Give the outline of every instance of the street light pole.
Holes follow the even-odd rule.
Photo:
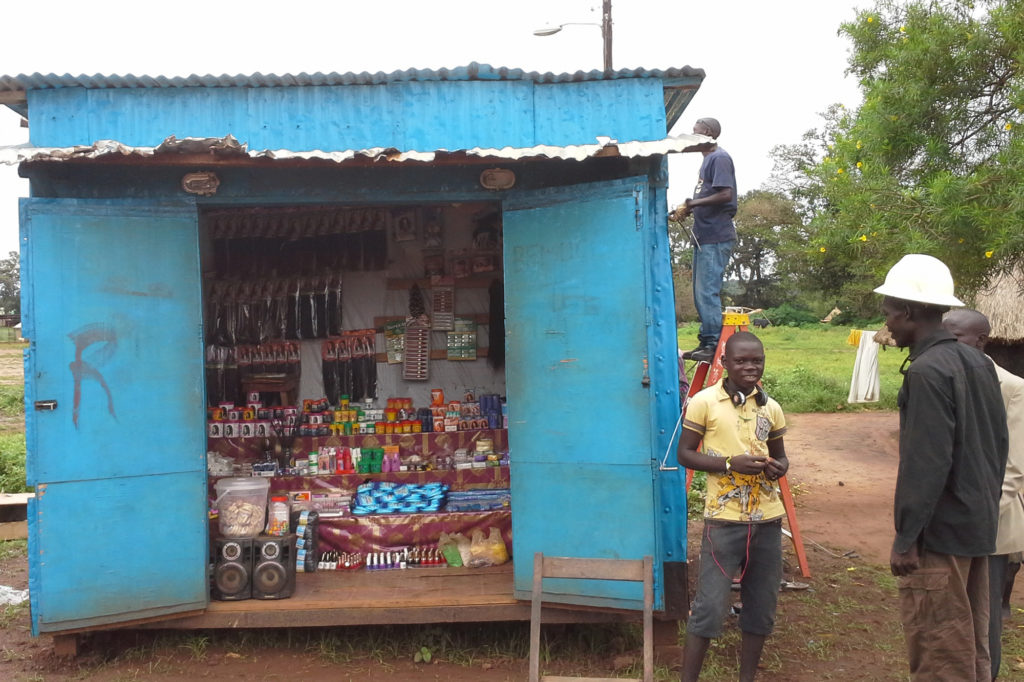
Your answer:
[[[603,0],[602,7],[602,22],[598,24],[593,22],[568,22],[554,26],[547,26],[533,31],[535,36],[551,36],[561,31],[567,25],[582,25],[599,26],[602,32],[603,46],[603,68],[606,78],[612,74],[612,0]]]
[[[602,23],[601,27],[603,40],[603,63],[605,76],[610,76],[612,69],[612,0],[603,0],[602,19]]]

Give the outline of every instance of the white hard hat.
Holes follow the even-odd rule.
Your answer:
[[[884,284],[874,290],[875,293],[900,299],[933,305],[954,307],[966,305],[954,295],[954,283],[948,267],[935,257],[922,254],[907,254],[888,271]]]

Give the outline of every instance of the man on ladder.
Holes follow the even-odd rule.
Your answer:
[[[703,158],[693,196],[671,212],[669,219],[680,223],[692,214],[694,219],[691,235],[694,246],[692,272],[692,284],[694,304],[701,321],[697,347],[683,354],[684,359],[709,362],[715,354],[721,331],[721,304],[720,293],[725,272],[736,238],[734,219],[738,205],[738,195],[733,161],[730,155],[716,143],[721,133],[721,126],[715,118],[701,118],[694,124],[693,133],[713,138],[716,142],[702,151]]]

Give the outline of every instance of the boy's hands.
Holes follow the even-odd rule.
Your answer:
[[[764,472],[769,458],[762,456],[755,456],[747,454],[733,456],[730,461],[731,470],[741,474],[750,475],[755,475]]]
[[[787,459],[778,460],[768,456],[764,472],[766,477],[770,480],[776,480],[785,475],[788,470],[789,463]]]
[[[786,474],[788,467],[788,459],[781,460],[769,457],[745,454],[733,456],[730,461],[731,469],[738,473],[748,475],[756,475],[762,473],[770,480],[776,480]]]

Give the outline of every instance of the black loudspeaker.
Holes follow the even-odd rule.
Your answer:
[[[212,547],[213,559],[211,595],[214,600],[241,600],[251,598],[251,592],[254,543],[252,538],[237,539],[227,538],[219,538],[214,541]]]
[[[285,536],[260,536],[253,541],[253,562],[252,597],[256,599],[283,599],[292,596],[295,586],[296,535],[292,534]]]

